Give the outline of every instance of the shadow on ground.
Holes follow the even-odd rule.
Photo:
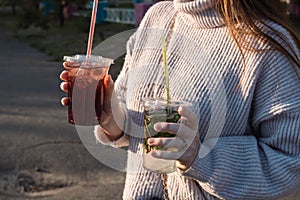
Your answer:
[[[62,63],[49,61],[53,59],[31,48],[26,44],[16,41],[0,28],[0,66],[1,70],[0,89],[0,192],[0,199],[43,199],[47,200],[78,199],[121,199],[124,181],[124,173],[107,167],[94,158],[83,145],[74,127],[68,124],[66,116],[67,110],[60,103],[60,98],[64,95],[59,89],[59,75],[62,70]]]

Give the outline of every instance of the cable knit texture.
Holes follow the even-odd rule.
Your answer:
[[[120,98],[122,106],[126,112],[126,128],[124,137],[112,144],[105,139],[105,135],[98,138],[102,143],[118,146],[129,145],[128,150],[127,174],[123,198],[127,200],[132,199],[148,200],[153,199],[163,199],[163,188],[159,174],[145,171],[142,166],[143,140],[143,110],[141,102],[142,98],[151,96],[166,97],[163,75],[161,48],[161,37],[166,37],[170,32],[169,28],[176,14],[174,27],[169,39],[167,52],[170,77],[170,90],[172,98],[177,99],[190,100],[193,104],[193,111],[199,116],[199,132],[201,136],[201,143],[199,154],[191,167],[184,171],[178,171],[167,175],[168,187],[170,199],[186,200],[213,199],[243,200],[248,199],[274,199],[288,194],[300,188],[300,83],[295,72],[296,67],[283,55],[276,51],[255,52],[251,51],[245,53],[246,68],[244,68],[241,54],[237,46],[229,35],[220,14],[214,11],[214,0],[199,0],[193,1],[175,0],[171,2],[160,2],[156,4],[148,11],[139,28],[129,41],[127,47],[127,53],[124,66],[115,84],[115,90]],[[281,32],[293,43],[287,31],[280,26],[272,22],[266,22]],[[254,47],[265,48],[265,44],[254,38],[250,38]],[[96,132],[101,133],[101,127],[97,127]]]

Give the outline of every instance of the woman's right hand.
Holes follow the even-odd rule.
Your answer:
[[[114,82],[111,77],[111,75],[107,74],[104,78],[103,89],[104,93],[103,104],[103,113],[101,117],[100,125],[105,131],[107,135],[110,140],[115,140],[119,138],[122,134],[122,130],[124,125],[125,117],[124,111],[121,108],[118,102],[118,100],[115,94],[114,93]],[[67,93],[68,91],[69,84],[68,79],[68,71],[66,70],[60,74],[60,79],[63,81],[60,86],[61,90]],[[67,107],[70,103],[70,99],[67,97],[63,97],[61,100],[61,104]],[[114,118],[112,110],[112,108],[117,111],[118,115],[118,118]]]
[[[68,71],[64,70],[62,73],[61,71],[60,78],[63,82],[60,85],[60,89],[65,92],[67,93],[68,92],[69,82],[67,81],[68,79]],[[61,104],[65,106],[68,106],[70,103],[70,99],[67,97],[63,97],[61,100]]]

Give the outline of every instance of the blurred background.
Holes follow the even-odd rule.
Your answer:
[[[0,16],[1,18],[0,25],[11,32],[14,37],[29,44],[36,49],[53,57],[53,60],[60,61],[64,55],[71,55],[75,52],[80,53],[85,53],[87,44],[87,37],[89,29],[91,12],[93,4],[93,0],[0,0]],[[99,1],[98,6],[98,10],[96,20],[97,25],[95,30],[94,45],[98,44],[109,37],[117,33],[137,27],[148,8],[159,0],[109,0],[107,1]],[[286,9],[292,23],[299,31],[300,21],[300,0],[280,0],[282,1],[278,6]],[[119,68],[123,60],[121,57],[116,63],[117,67],[113,69]]]
[[[0,124],[0,199],[43,199],[47,200],[78,199],[121,199],[125,174],[104,165],[94,158],[83,145],[74,127],[67,123],[67,109],[60,105],[60,100],[65,94],[58,89],[60,84],[59,75],[62,70],[62,59],[64,55],[82,54],[86,52],[91,13],[93,0],[0,0]],[[94,45],[98,44],[117,33],[136,28],[140,22],[145,13],[156,1],[146,0],[108,0],[110,1],[99,1],[94,39]],[[287,13],[296,29],[300,34],[300,0],[283,1],[278,5],[287,9]],[[120,56],[109,70],[115,80],[123,63],[124,56]],[[294,195],[292,199],[296,200],[300,198]]]

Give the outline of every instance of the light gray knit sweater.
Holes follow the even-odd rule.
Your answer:
[[[127,114],[125,131],[127,134],[115,143],[111,144],[103,133],[101,127],[97,127],[96,132],[100,133],[99,140],[103,143],[118,146],[129,145],[128,150],[127,174],[123,198],[145,200],[155,198],[163,199],[163,188],[159,174],[148,172],[143,169],[141,160],[143,141],[143,116],[141,102],[142,97],[157,96],[165,97],[161,50],[161,37],[170,34],[170,40],[168,44],[168,62],[170,74],[170,82],[171,96],[175,99],[184,99],[193,102],[193,110],[199,117],[199,132],[201,136],[201,144],[198,157],[189,169],[168,174],[168,186],[170,199],[184,200],[189,199],[275,199],[300,188],[300,83],[295,72],[295,68],[287,58],[277,51],[259,52],[247,52],[245,56],[247,66],[244,70],[242,57],[235,43],[229,35],[221,17],[213,10],[213,0],[198,0],[194,1],[174,0],[174,2],[161,2],[156,4],[148,11],[137,32],[133,35],[128,43],[124,67],[115,83],[115,91],[120,97],[120,102]],[[282,32],[293,42],[286,30],[276,24],[269,22],[271,26]],[[266,45],[252,38],[252,44],[263,49]],[[172,34],[168,31],[175,17],[175,22]],[[243,74],[244,78],[237,90],[233,90],[241,80]]]

